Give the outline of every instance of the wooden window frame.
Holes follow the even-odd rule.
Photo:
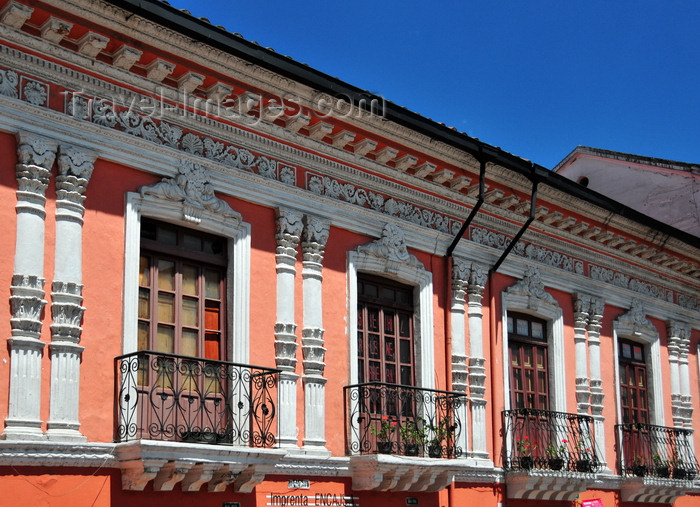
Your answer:
[[[550,410],[551,398],[551,392],[549,362],[549,353],[547,321],[522,313],[508,312],[508,352],[511,400],[511,408],[516,409],[531,408],[541,410]],[[528,389],[526,376],[528,371],[532,374],[533,389]],[[529,350],[532,357],[530,366],[526,366],[526,355]],[[527,323],[527,330],[518,328],[518,322]],[[537,364],[537,358],[540,351],[542,355],[541,368]],[[517,364],[514,364],[513,353],[517,350]],[[538,326],[539,332],[533,334],[534,327]]]
[[[646,348],[645,344],[622,338],[618,338],[618,355],[620,399],[622,423],[650,423],[651,419],[650,408],[648,367],[646,361]],[[629,346],[631,351],[630,357],[625,357],[624,350],[625,346]],[[634,348],[640,349],[639,359],[634,357]],[[629,382],[632,374],[635,380],[634,385]],[[639,378],[643,379],[643,386],[639,385]]]
[[[413,287],[378,276],[358,275],[357,344],[358,383],[374,381],[392,384],[416,386],[416,378]],[[379,292],[383,289],[394,292],[398,291],[406,297],[404,301],[379,296],[375,297],[367,294],[368,285],[377,286]],[[372,358],[369,353],[372,336],[376,336],[377,352]],[[373,310],[376,310],[377,326],[370,328],[370,317]],[[371,375],[370,363],[375,363],[379,369],[378,375]],[[408,350],[401,351],[403,346],[407,346]],[[394,374],[390,374],[392,366]]]

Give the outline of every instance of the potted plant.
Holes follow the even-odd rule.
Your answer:
[[[433,458],[438,458],[443,456],[443,441],[450,440],[454,431],[454,426],[452,426],[449,417],[445,416],[434,425],[429,425],[432,432],[432,437],[429,442],[428,451],[429,456]]]
[[[382,416],[381,421],[378,425],[374,425],[370,427],[370,432],[376,436],[377,446],[377,452],[384,454],[390,454],[392,451],[392,443],[390,440],[390,436],[394,431],[398,423],[386,416]]]
[[[655,474],[657,477],[666,478],[670,477],[670,468],[668,463],[664,460],[662,456],[659,452],[655,452],[652,456]]]
[[[525,435],[522,439],[516,436],[516,445],[520,459],[519,458],[520,467],[524,469],[528,469],[532,468],[533,464],[533,460],[532,453],[536,450],[538,446],[537,442],[532,442],[529,436]]]
[[[404,447],[405,456],[416,456],[420,453],[420,449],[426,438],[426,430],[423,419],[419,425],[417,420],[407,422],[399,427],[399,431]]]
[[[592,449],[588,440],[586,437],[583,437],[575,446],[577,452],[576,469],[580,472],[589,473],[593,471],[592,456]]]
[[[645,456],[641,455],[634,456],[632,463],[632,473],[638,477],[644,477],[647,471],[646,460]]]
[[[548,458],[548,465],[550,470],[561,470],[567,457],[567,449],[566,444],[568,444],[568,440],[562,439],[559,445],[552,443],[548,444],[545,450]]]

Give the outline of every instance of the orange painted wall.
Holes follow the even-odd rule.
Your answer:
[[[15,206],[17,202],[16,194],[17,182],[15,175],[16,157],[16,143],[14,135],[0,132],[0,152],[2,156],[2,163],[0,167],[0,216],[4,217],[1,228],[3,241],[0,241],[0,286],[4,288],[2,294],[3,300],[8,301],[9,293],[13,272],[15,243],[10,239],[16,237],[16,218]],[[9,383],[10,363],[8,346],[1,346],[0,351],[0,402],[0,417],[3,421],[7,415],[9,391],[7,387]],[[4,339],[11,336],[10,317],[10,306],[6,304],[0,320],[0,335]]]

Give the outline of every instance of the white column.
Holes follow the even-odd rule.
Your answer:
[[[306,216],[302,242],[303,262],[302,276],[303,284],[303,321],[302,338],[304,401],[304,450],[321,451],[327,454],[325,434],[325,385],[327,380],[323,377],[325,366],[324,334],[322,312],[322,265],[325,246],[329,236],[330,222],[316,217]]]
[[[465,308],[467,287],[471,268],[471,263],[465,260],[454,257],[451,259],[452,265],[452,284],[450,314],[451,344],[452,391],[458,392],[465,395],[465,403],[458,409],[461,423],[461,430],[455,444],[466,454],[469,449],[468,428],[466,398],[468,394],[468,373],[466,347],[465,316]]]
[[[688,360],[690,329],[688,324],[672,320],[667,323],[667,338],[671,371],[672,414],[674,426],[679,427],[692,427],[692,403]]]
[[[468,301],[467,310],[468,316],[470,353],[469,362],[469,380],[472,435],[472,457],[484,459],[488,459],[486,432],[486,410],[485,387],[486,374],[485,361],[483,354],[482,302],[487,276],[487,268],[476,263],[472,263],[467,293]]]
[[[51,378],[50,411],[47,435],[50,440],[73,441],[86,441],[79,431],[79,388],[81,355],[83,347],[79,345],[82,331],[81,322],[85,310],[82,306],[82,228],[83,224],[85,191],[93,170],[97,154],[80,148],[60,145],[57,163],[59,171],[56,180],[56,231],[54,280],[52,286],[52,341],[49,347],[51,354]]]
[[[275,343],[276,365],[280,370],[278,389],[278,440],[280,447],[297,447],[297,382],[299,376],[295,373],[297,344],[296,340],[295,307],[294,289],[295,283],[297,248],[303,228],[302,214],[287,209],[277,209],[276,238],[277,243],[276,254],[277,289],[276,301],[277,321],[275,325]]]
[[[40,341],[42,323],[41,316],[45,304],[43,287],[45,281],[43,271],[44,260],[45,194],[57,148],[57,142],[26,132],[18,132],[18,137],[16,174],[18,185],[16,210],[17,219],[15,259],[10,296],[12,337],[8,339],[10,354],[9,408],[2,437],[9,440],[41,440],[45,438],[41,428],[40,410],[41,402],[41,365],[44,343]]]
[[[586,329],[589,319],[589,310],[591,297],[585,294],[577,293],[574,296],[574,329],[576,389],[577,409],[577,414],[588,414],[590,405],[590,395],[586,336]]]
[[[603,411],[604,395],[601,376],[600,331],[602,323],[604,308],[604,302],[601,298],[591,297],[588,313],[588,346],[590,370],[590,402],[591,414],[593,418],[595,439],[598,451],[602,454],[598,457],[602,465],[606,466],[607,462],[605,458],[605,441],[604,420]]]

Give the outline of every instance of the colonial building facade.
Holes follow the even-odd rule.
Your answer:
[[[0,353],[0,465],[1,505],[147,506],[388,505],[456,506],[461,505],[643,505],[654,501],[688,507],[700,501],[695,424],[699,421],[700,255],[697,237],[658,222],[544,168],[424,118],[156,0],[8,0],[0,8],[0,211],[5,241],[0,242],[0,285],[8,289],[0,329],[8,344]]]

